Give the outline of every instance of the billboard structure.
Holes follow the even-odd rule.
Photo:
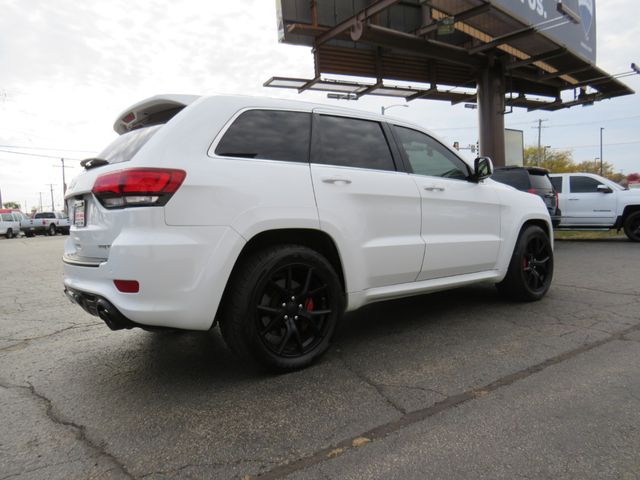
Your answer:
[[[443,100],[453,103],[478,103],[481,153],[492,157],[497,165],[505,165],[504,134],[504,112],[513,107],[552,111],[634,93],[628,86],[596,66],[596,0],[277,0],[278,28],[282,42],[312,47],[315,71],[314,78],[271,77],[264,86],[332,92],[358,98],[364,95],[383,95],[412,101],[419,99]],[[329,79],[325,75],[358,76],[359,80]]]

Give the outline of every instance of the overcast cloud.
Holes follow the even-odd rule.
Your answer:
[[[53,183],[57,209],[61,208],[62,184],[58,157],[65,156],[70,165],[100,150],[116,136],[111,127],[116,116],[130,104],[159,93],[188,93],[197,94],[238,93],[287,97],[329,103],[323,94],[309,92],[299,96],[293,91],[262,88],[263,81],[274,75],[310,77],[314,74],[311,49],[278,44],[274,0],[201,1],[66,1],[4,0],[0,26],[0,150],[49,155],[56,158],[33,157],[0,151],[0,187],[3,201],[16,201],[30,208],[39,203],[39,192],[43,192],[43,204],[50,205],[49,183]],[[507,126],[524,130],[526,144],[537,141],[537,132],[531,128],[539,117],[547,120],[542,142],[553,147],[577,147],[573,150],[576,161],[599,157],[599,127],[605,127],[605,144],[632,143],[606,146],[605,159],[627,173],[640,170],[640,100],[636,95],[564,112],[527,114],[521,109],[506,117]],[[634,0],[600,0],[598,11],[598,64],[611,74],[626,71],[632,61],[639,62],[640,23],[636,20]],[[475,112],[441,102],[415,101],[407,108],[398,108],[389,112],[433,129],[449,142],[474,143],[477,139],[477,120]],[[398,101],[377,97],[349,103],[350,107],[373,110]],[[640,77],[624,80],[636,91],[640,90]],[[81,171],[76,168],[67,172],[70,177]]]

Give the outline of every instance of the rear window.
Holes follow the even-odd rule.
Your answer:
[[[538,190],[553,190],[553,186],[549,178],[546,174],[538,174],[530,173],[530,177],[531,187]]]
[[[54,213],[52,212],[43,212],[39,213],[36,213],[34,217],[35,219],[44,218],[48,219],[55,218],[56,218]]]
[[[124,162],[131,160],[134,156],[163,125],[154,125],[156,126],[142,128],[131,131],[121,135],[116,139],[97,156],[97,158],[103,159],[112,164]]]
[[[491,178],[497,181],[511,186],[519,190],[525,191],[530,188],[529,177],[528,173],[523,169],[496,169],[493,173]]]
[[[241,114],[227,130],[215,149],[215,154],[219,156],[277,160],[308,163],[311,125],[311,114],[302,112],[265,110],[251,110]]]
[[[3,213],[2,215],[1,213],[1,217],[3,221],[13,221],[13,219],[12,215],[7,213]]]

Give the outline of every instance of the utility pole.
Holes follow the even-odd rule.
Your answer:
[[[538,122],[538,149],[537,162],[537,166],[540,166],[542,158],[541,134],[542,130],[542,123],[548,120],[544,119],[539,119]]]
[[[58,168],[62,168],[63,191],[63,209],[66,213],[67,212],[67,208],[65,200],[66,190],[67,188],[65,174],[65,169],[68,168],[76,168],[72,166],[65,166],[65,160],[66,159],[62,158],[60,159],[62,164],[61,166],[55,165],[53,166]]]
[[[604,129],[602,126],[600,129],[600,176],[603,176],[603,133]]]
[[[54,201],[53,188],[54,184],[45,184],[50,186],[51,202],[52,207],[52,211],[55,211]]]
[[[42,192],[38,192],[39,194],[39,211],[42,212]]]

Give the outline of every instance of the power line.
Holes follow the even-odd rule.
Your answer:
[[[57,151],[62,152],[68,152],[91,153],[95,153],[95,150],[91,151],[87,150],[71,149],[62,149],[58,148],[38,147],[27,146],[7,145],[0,145],[0,148],[26,149],[33,150]]]
[[[39,154],[29,153],[23,152],[19,152],[8,150],[0,149],[0,152],[8,153],[13,154],[30,156],[35,157],[50,158],[59,159],[61,158],[58,154],[58,156]],[[72,160],[81,161],[82,159],[67,157],[63,157],[68,160]]]
[[[552,150],[568,150],[572,149],[591,148],[599,147],[601,144],[594,144],[592,145],[579,145],[573,146],[555,147],[549,148]],[[604,146],[616,146],[631,145],[640,144],[640,141],[628,141],[626,142],[620,142],[608,143],[602,145]]]
[[[600,124],[604,123],[631,119],[640,118],[640,115],[631,115],[633,116],[621,117],[591,121],[581,122],[562,124],[555,124],[551,123],[547,128],[556,128],[585,125],[592,124]],[[454,127],[436,128],[429,129],[435,131],[456,130],[469,130],[478,129],[477,125],[469,126]],[[532,121],[510,123],[507,127],[519,125],[528,125],[532,124],[537,123],[537,119]]]

